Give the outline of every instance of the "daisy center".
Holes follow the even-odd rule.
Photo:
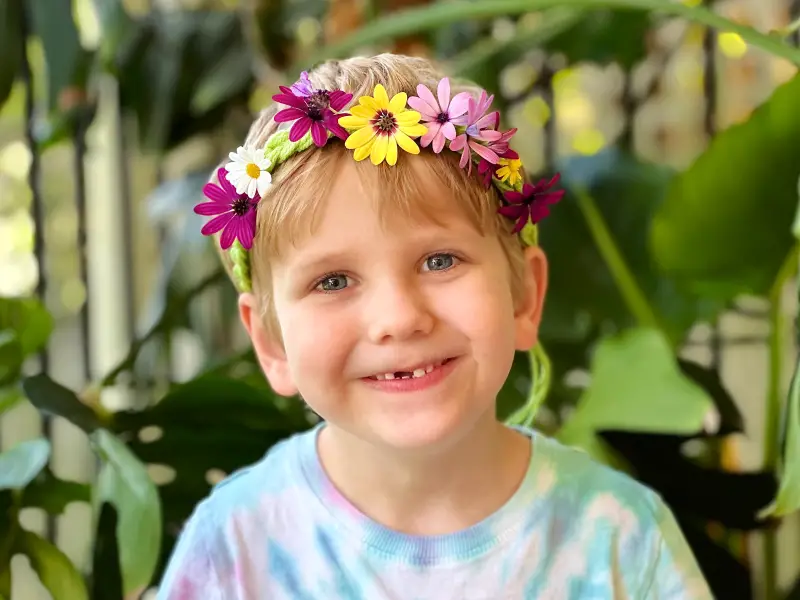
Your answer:
[[[245,196],[240,196],[237,200],[233,201],[231,206],[232,212],[236,215],[241,217],[245,215],[249,212],[250,208],[250,200]]]
[[[444,112],[442,112],[437,115],[436,119],[438,123],[443,124],[447,123],[449,121],[449,117],[448,113]]]
[[[396,119],[392,113],[385,110],[381,110],[377,112],[376,116],[373,120],[374,128],[381,134],[389,135],[395,132],[397,125]]]
[[[306,99],[307,113],[308,117],[315,121],[323,120],[326,111],[330,106],[330,100],[328,92],[321,90],[317,90]]]
[[[258,179],[261,173],[261,169],[255,163],[250,163],[245,166],[245,171],[248,176],[253,179]]]

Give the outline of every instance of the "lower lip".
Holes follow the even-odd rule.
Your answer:
[[[415,392],[424,390],[435,386],[448,376],[454,369],[458,361],[458,358],[453,358],[444,364],[435,368],[434,370],[422,377],[403,379],[398,378],[389,380],[380,380],[369,378],[364,378],[361,380],[375,389],[385,392],[398,393]]]

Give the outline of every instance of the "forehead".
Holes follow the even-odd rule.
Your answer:
[[[471,178],[458,168],[457,157],[443,156],[424,151],[419,155],[403,154],[394,166],[370,164],[369,160],[356,162],[349,151],[339,144],[316,151],[305,167],[279,184],[283,189],[278,202],[269,199],[259,210],[259,232],[269,236],[271,259],[280,258],[306,245],[310,238],[323,234],[329,227],[332,231],[351,230],[356,221],[363,223],[365,216],[370,216],[387,233],[419,226],[448,227],[466,224],[480,234],[496,233],[496,219],[497,199],[493,190],[485,190],[473,173]]]

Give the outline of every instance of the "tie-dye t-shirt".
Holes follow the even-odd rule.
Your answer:
[[[447,535],[420,537],[394,532],[367,518],[336,491],[318,460],[315,441],[321,425],[275,445],[260,462],[229,477],[199,504],[182,533],[158,592],[158,600],[600,600],[610,599],[662,600],[702,600],[713,598],[672,514],[656,494],[629,477],[591,460],[587,455],[527,429],[533,445],[530,466],[520,487],[504,506],[483,521],[463,531]]]

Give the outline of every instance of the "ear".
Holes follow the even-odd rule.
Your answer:
[[[240,318],[250,338],[259,363],[273,390],[279,395],[290,397],[296,395],[298,391],[291,376],[285,352],[282,344],[270,334],[264,325],[255,296],[250,293],[244,293],[239,296],[238,303]]]
[[[542,315],[545,296],[547,288],[548,268],[546,256],[540,247],[536,246],[525,247],[524,254],[525,268],[524,266],[525,285],[523,295],[519,300],[515,316],[516,326],[516,350],[527,351],[534,347],[538,342],[538,333]]]

